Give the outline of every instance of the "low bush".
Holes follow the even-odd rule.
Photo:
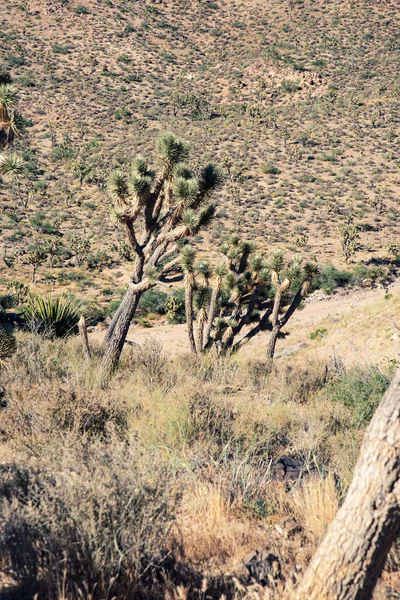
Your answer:
[[[4,467],[0,487],[0,561],[7,566],[6,573],[19,585],[19,599],[38,598],[57,599],[63,589],[63,597],[76,598],[90,597],[94,600],[114,597],[123,600],[139,597],[150,597],[166,554],[165,548],[178,495],[173,489],[172,479],[166,469],[147,455],[145,461],[136,447],[115,441],[107,445],[65,438],[59,445],[53,448],[51,462],[41,461],[34,469],[13,464]]]

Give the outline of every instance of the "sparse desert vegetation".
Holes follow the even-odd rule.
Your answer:
[[[0,58],[0,598],[6,600],[306,600],[343,600],[393,600],[400,597],[400,443],[399,382],[395,375],[400,360],[399,77],[399,7],[396,0],[215,0],[10,0],[1,14]],[[320,588],[317,570],[327,579]]]

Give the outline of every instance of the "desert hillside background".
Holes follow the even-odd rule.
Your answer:
[[[0,15],[0,81],[13,81],[24,131],[8,149],[24,162],[18,177],[1,176],[0,187],[0,600],[145,600],[280,600],[296,586],[347,493],[365,430],[400,361],[400,35],[400,7],[397,0],[8,0]],[[274,361],[265,358],[270,331],[263,331],[232,356],[190,355],[183,281],[155,287],[141,297],[118,368],[106,386],[100,377],[104,335],[128,285],[135,258],[116,216],[108,184],[113,170],[128,172],[133,157],[140,154],[156,167],[156,139],[168,130],[188,142],[194,169],[213,161],[221,170],[224,182],[215,193],[216,217],[191,240],[199,258],[217,266],[223,242],[235,233],[267,255],[279,249],[289,258],[298,254],[319,266],[305,300],[279,335]],[[33,321],[30,302],[62,296],[86,316],[91,357],[84,353],[75,320],[59,335]],[[400,599],[400,549],[397,541],[389,555],[373,600]],[[353,236],[345,247],[345,232]]]

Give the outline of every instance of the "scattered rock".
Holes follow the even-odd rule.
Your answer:
[[[278,580],[282,578],[281,566],[279,560],[275,555],[264,550],[256,550],[249,554],[243,559],[243,563],[247,570],[251,581],[266,586],[271,586]]]
[[[281,456],[272,467],[271,474],[272,479],[279,481],[292,481],[307,477],[317,472],[317,469],[315,465],[305,465],[302,460],[293,458],[289,456]]]
[[[295,346],[289,347],[285,349],[281,352],[275,354],[275,358],[281,358],[279,357],[289,356],[298,351],[309,344],[305,343],[307,342],[301,342]]]

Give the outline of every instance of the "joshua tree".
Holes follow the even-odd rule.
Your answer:
[[[6,84],[0,84],[0,148],[5,148],[12,144],[16,136],[21,135],[23,128],[23,119],[16,109],[18,99],[16,91],[12,85]]]
[[[192,294],[185,296],[193,301],[186,309],[187,314],[193,314],[193,309],[197,309],[196,333],[191,333],[197,342],[196,347],[197,352],[214,347],[220,352],[235,352],[261,331],[270,330],[271,334],[267,350],[267,357],[273,358],[278,337],[281,330],[287,323],[308,292],[311,283],[318,270],[315,263],[302,264],[300,257],[296,256],[287,264],[281,251],[274,251],[268,259],[256,254],[254,246],[247,242],[241,242],[237,235],[233,235],[222,247],[226,263],[215,268],[215,282],[211,289],[208,284],[211,274],[204,275],[205,267],[192,266],[193,271],[201,272],[205,280],[205,285],[198,285],[195,279],[190,282]],[[247,325],[247,333],[240,336]],[[185,256],[189,253],[185,247]]]
[[[91,240],[88,238],[82,237],[76,234],[74,234],[68,239],[71,250],[75,256],[74,261],[76,267],[80,266],[82,262],[86,259],[90,251],[91,245]]]
[[[159,165],[158,171],[151,170],[144,158],[138,157],[134,160],[128,177],[119,170],[111,175],[109,190],[114,202],[114,215],[124,228],[135,259],[131,278],[128,289],[112,320],[104,340],[104,373],[107,377],[117,364],[133,317],[142,293],[182,270],[178,249],[182,240],[195,236],[213,217],[216,207],[208,202],[209,195],[220,185],[222,178],[220,172],[211,164],[207,165],[196,174],[185,165],[189,153],[187,144],[172,134],[168,133],[161,136],[157,143],[157,154]]]
[[[358,228],[352,223],[347,223],[339,227],[339,231],[341,236],[341,242],[342,252],[346,262],[353,256],[358,248],[359,244],[359,235]]]
[[[193,320],[193,296],[195,284],[195,271],[194,267],[195,259],[195,251],[191,246],[187,245],[182,250],[181,262],[185,277],[185,300],[186,322],[190,348],[193,353],[196,353],[196,346],[194,337]]]
[[[38,267],[42,265],[45,261],[47,257],[47,249],[43,247],[38,246],[34,246],[29,251],[26,256],[26,263],[32,267],[31,276],[31,282],[35,283],[36,278],[36,274]]]

